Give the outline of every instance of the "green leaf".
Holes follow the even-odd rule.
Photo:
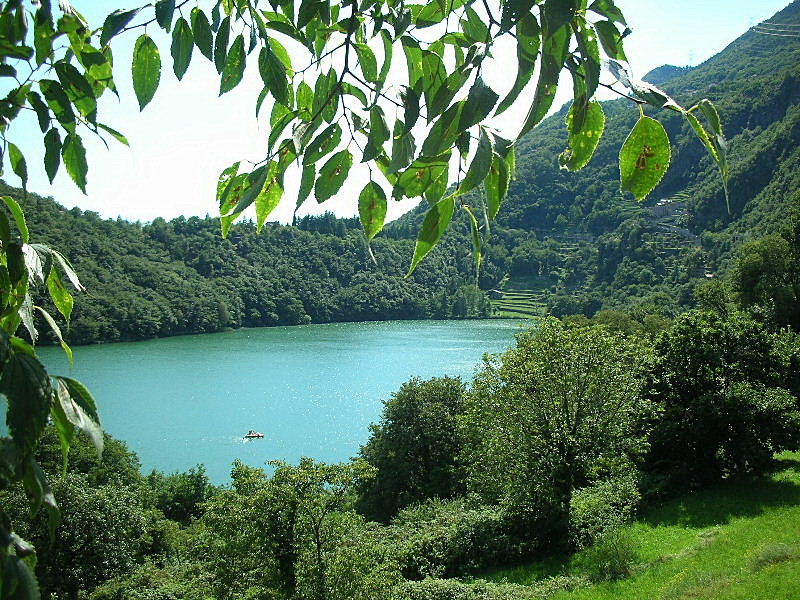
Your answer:
[[[270,91],[275,99],[283,105],[288,105],[288,89],[286,68],[283,63],[269,46],[264,46],[259,53],[259,72],[265,85]]]
[[[8,142],[8,147],[9,157],[13,171],[21,180],[23,189],[26,189],[28,176],[26,162],[24,156],[17,146],[11,142]]]
[[[303,165],[299,190],[295,210],[296,210],[303,204],[310,194],[313,189],[316,176],[316,168],[314,163]]]
[[[620,23],[623,25],[627,25],[625,18],[619,8],[614,4],[613,0],[596,0],[589,5],[588,9],[609,19]]]
[[[230,32],[230,18],[226,16],[222,21],[218,29],[214,45],[214,62],[218,73],[221,74],[225,66]]]
[[[539,76],[532,104],[518,137],[521,137],[535,127],[546,115],[553,103],[557,89],[559,76],[566,57],[571,36],[568,28],[564,26],[555,31],[548,32],[543,41],[542,53]]]
[[[36,244],[37,251],[42,250],[49,252],[59,265],[64,273],[68,278],[73,286],[78,292],[85,293],[87,290],[81,283],[70,261],[56,250]]]
[[[371,48],[366,44],[356,42],[355,47],[358,58],[358,63],[367,82],[374,82],[378,81],[378,77],[377,60]]]
[[[711,130],[715,135],[719,136],[723,135],[720,117],[713,103],[707,99],[703,99],[698,104],[699,107],[706,119],[711,126]]]
[[[22,241],[25,244],[29,243],[29,232],[23,211],[17,202],[11,196],[4,196],[0,198],[8,208],[14,219]]]
[[[382,29],[380,33],[383,42],[384,60],[382,67],[377,79],[378,82],[385,82],[391,66],[393,53],[393,42],[388,32]]]
[[[103,452],[104,440],[95,401],[88,389],[81,383],[73,379],[65,377],[56,377],[56,396],[69,422],[89,436],[99,454]]]
[[[65,138],[61,151],[63,162],[68,173],[74,182],[81,190],[85,195],[86,191],[86,179],[88,168],[85,149],[79,135],[71,133]]]
[[[175,0],[159,0],[155,5],[155,14],[157,23],[166,31],[169,32],[174,14],[175,6]]]
[[[473,253],[475,262],[476,276],[477,277],[479,273],[482,260],[482,242],[479,229],[478,221],[469,206],[463,205],[462,207],[470,218],[470,222],[473,242]]]
[[[324,202],[338,193],[347,177],[353,162],[352,154],[347,150],[342,150],[331,157],[320,170],[319,176],[316,181],[314,188],[315,197],[318,203]]]
[[[22,480],[25,490],[31,501],[33,517],[35,516],[43,505],[48,509],[48,526],[51,543],[54,541],[55,531],[60,519],[60,515],[56,501],[48,481],[37,462],[32,457],[26,462]]]
[[[107,132],[111,135],[118,141],[126,146],[129,146],[129,143],[127,139],[123,134],[112,128],[102,123],[97,123],[97,126]]]
[[[40,129],[44,133],[47,131],[50,125],[50,119],[49,110],[39,94],[34,91],[29,91],[27,97],[29,103],[36,113]]]
[[[641,201],[653,190],[663,177],[669,165],[671,154],[669,139],[663,126],[657,121],[649,117],[642,116],[631,131],[621,149],[619,157],[622,190],[631,192],[637,200]]]
[[[499,154],[495,153],[492,158],[492,164],[488,174],[484,182],[487,201],[487,216],[490,221],[494,219],[499,212],[502,203],[508,192],[510,181],[510,169],[507,161],[500,156]]]
[[[257,229],[260,232],[268,216],[278,205],[283,195],[283,186],[282,179],[277,162],[271,161],[267,170],[267,175],[262,188],[256,197],[255,202]]]
[[[204,12],[195,6],[190,13],[192,31],[194,42],[202,54],[212,62],[214,58],[213,51],[213,34],[208,20]]]
[[[610,58],[623,61],[627,60],[622,44],[623,36],[612,22],[606,20],[593,23],[594,28],[598,35],[598,38],[605,54]]]
[[[503,5],[501,16],[501,31],[508,31],[522,20],[528,16],[533,5],[537,3],[536,0],[507,0]]]
[[[73,363],[73,354],[71,349],[65,342],[60,328],[51,315],[44,309],[38,306],[34,307],[39,311],[55,335],[68,358],[70,365]]]
[[[74,299],[67,289],[56,269],[51,269],[46,281],[49,293],[52,300],[57,309],[64,317],[67,323],[69,323],[74,303]]]
[[[329,123],[333,121],[338,108],[338,94],[336,88],[338,78],[334,69],[331,69],[327,75],[320,75],[317,79],[315,86],[313,99],[312,114],[315,115],[321,114],[324,119]]]
[[[392,150],[391,159],[388,168],[388,173],[394,173],[408,166],[414,158],[416,147],[413,135],[410,133],[404,133],[405,129],[405,124],[398,119],[395,123],[392,141]]]
[[[483,121],[491,112],[500,97],[496,92],[486,85],[481,76],[479,76],[471,88],[464,104],[462,112],[459,126],[461,130],[465,130]]]
[[[381,231],[383,227],[387,211],[387,198],[382,188],[372,180],[363,189],[360,194],[358,203],[360,219],[368,242],[373,239],[375,235]]]
[[[102,47],[107,45],[110,39],[122,31],[125,27],[138,13],[142,9],[135,9],[131,10],[116,10],[106,17],[100,36],[100,46]]]
[[[439,241],[451,222],[455,205],[455,199],[451,196],[441,200],[429,209],[426,215],[418,235],[410,268],[406,276],[411,275],[414,271],[419,263],[431,250]]]
[[[181,80],[186,72],[190,63],[194,45],[194,38],[189,23],[181,16],[176,23],[172,36],[171,53],[173,60],[173,69],[177,78]]]
[[[418,119],[420,112],[420,100],[419,96],[415,90],[409,87],[404,87],[400,94],[400,96],[404,106],[404,124],[405,124],[403,133],[407,133],[411,131]]]
[[[52,46],[55,35],[52,16],[49,9],[45,10],[43,5],[38,10],[34,19],[34,45],[37,65],[41,65],[47,60],[53,56],[53,50]]]
[[[61,157],[61,141],[59,133],[56,128],[51,128],[46,134],[44,138],[45,150],[44,163],[46,172],[50,182],[52,183],[60,165]]]
[[[93,88],[83,75],[71,64],[64,62],[57,62],[55,68],[57,74],[68,97],[81,114],[86,117],[89,121],[94,122],[96,118],[96,114],[97,106]]]
[[[59,82],[52,80],[44,79],[39,81],[39,87],[50,109],[56,117],[60,124],[69,131],[75,131],[75,117],[70,101]]]
[[[15,600],[40,600],[41,594],[37,580],[32,568],[22,557],[15,555],[10,555],[6,560],[4,577],[10,588],[13,581],[14,590],[13,595],[6,596]]]
[[[376,105],[370,111],[370,127],[368,139],[362,155],[362,162],[366,162],[374,159],[375,157],[383,152],[383,145],[390,137],[390,133],[384,117],[382,109]]]
[[[6,397],[8,404],[6,419],[7,425],[17,447],[24,453],[30,452],[47,424],[52,390],[48,376],[42,364],[35,358],[28,355],[14,352],[10,354],[0,377],[0,390]]]
[[[452,148],[456,139],[462,130],[460,127],[460,117],[464,102],[462,101],[451,106],[436,122],[429,132],[422,146],[422,152],[423,156],[437,156],[448,149]]]
[[[493,144],[491,138],[482,127],[479,142],[475,154],[468,170],[458,189],[458,194],[465,194],[482,183],[488,174],[491,167],[493,155]]]
[[[243,77],[245,67],[246,55],[243,35],[239,34],[235,39],[228,53],[226,63],[221,76],[219,96],[226,93],[238,85],[241,81]]]
[[[161,69],[161,61],[157,46],[147,34],[143,34],[136,41],[133,54],[132,71],[133,86],[141,111],[151,101],[159,85]]]
[[[601,104],[595,100],[588,104],[582,127],[574,132],[572,124],[575,107],[574,103],[567,115],[566,122],[569,135],[569,146],[559,157],[559,163],[562,169],[566,169],[570,171],[576,171],[582,169],[590,160],[598,144],[604,130],[605,118]]]
[[[410,198],[424,195],[427,190],[436,182],[444,176],[448,169],[451,152],[449,151],[435,157],[422,157],[415,160],[398,178],[395,196],[399,193]]]
[[[336,123],[330,125],[324,130],[308,145],[303,156],[303,165],[315,163],[323,157],[337,148],[341,141],[342,135],[342,130],[340,125]]]

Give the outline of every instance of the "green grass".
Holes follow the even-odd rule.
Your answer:
[[[570,592],[562,591],[548,597],[553,600],[603,600],[607,599],[676,600],[710,599],[719,600],[800,600],[800,453],[785,453],[780,456],[779,468],[773,476],[756,481],[728,482],[718,487],[668,502],[645,513],[640,520],[625,529],[637,557],[632,576],[619,581],[594,584]],[[483,575],[486,579],[530,585],[557,574],[584,575],[576,565],[582,562],[574,557],[555,557],[545,561]]]

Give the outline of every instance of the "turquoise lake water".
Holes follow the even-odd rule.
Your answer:
[[[513,343],[513,335],[525,321],[486,320],[482,321],[413,321],[329,324],[237,330],[224,333],[177,337],[141,342],[75,347],[75,364],[71,369],[59,348],[43,348],[38,352],[51,373],[73,376],[87,385],[98,402],[102,426],[113,436],[123,440],[139,455],[145,473],[154,468],[167,472],[185,470],[201,462],[214,483],[226,483],[234,458],[257,467],[274,458],[295,462],[303,455],[331,463],[353,457],[368,436],[368,426],[379,419],[383,401],[409,378],[457,375],[469,381],[484,352],[501,353]],[[244,440],[243,436],[250,428],[265,434],[265,439]]]

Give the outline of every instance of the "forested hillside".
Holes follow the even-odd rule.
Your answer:
[[[469,247],[452,241],[444,245],[409,278],[404,278],[414,243],[410,240],[377,239],[373,243],[377,264],[369,257],[362,233],[351,221],[325,216],[300,220],[299,227],[270,224],[258,235],[252,222],[237,225],[226,240],[220,237],[218,219],[191,217],[143,224],[103,219],[93,212],[64,208],[48,199],[0,184],[0,192],[19,198],[28,215],[32,236],[61,250],[73,263],[89,293],[78,296],[67,337],[73,343],[131,340],[188,333],[215,332],[226,328],[300,324],[312,322],[483,317],[489,314],[488,298],[474,286],[475,270]]]
[[[639,115],[635,104],[623,98],[602,103],[606,118],[605,132],[591,163],[577,174],[559,170],[557,156],[568,145],[564,122],[568,106],[551,116],[519,143],[517,151],[517,175],[497,220],[487,254],[511,276],[509,285],[530,289],[553,314],[587,313],[588,317],[601,308],[642,307],[674,313],[693,303],[692,291],[698,280],[724,272],[734,251],[748,239],[770,233],[786,215],[792,196],[800,187],[800,38],[747,32],[716,56],[693,68],[666,65],[640,77],[660,86],[685,106],[707,97],[717,105],[730,146],[730,209],[728,213],[719,172],[681,115],[664,110],[658,115],[672,139],[672,162],[664,179],[643,205],[619,193],[618,151]],[[423,216],[422,206],[393,224],[394,230],[405,235],[415,231]],[[770,21],[800,27],[800,3],[794,2]],[[462,229],[468,226],[462,214]]]

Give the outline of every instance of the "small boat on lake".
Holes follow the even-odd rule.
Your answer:
[[[246,439],[264,438],[265,437],[263,433],[260,433],[253,430],[249,430],[247,434],[243,437]]]

